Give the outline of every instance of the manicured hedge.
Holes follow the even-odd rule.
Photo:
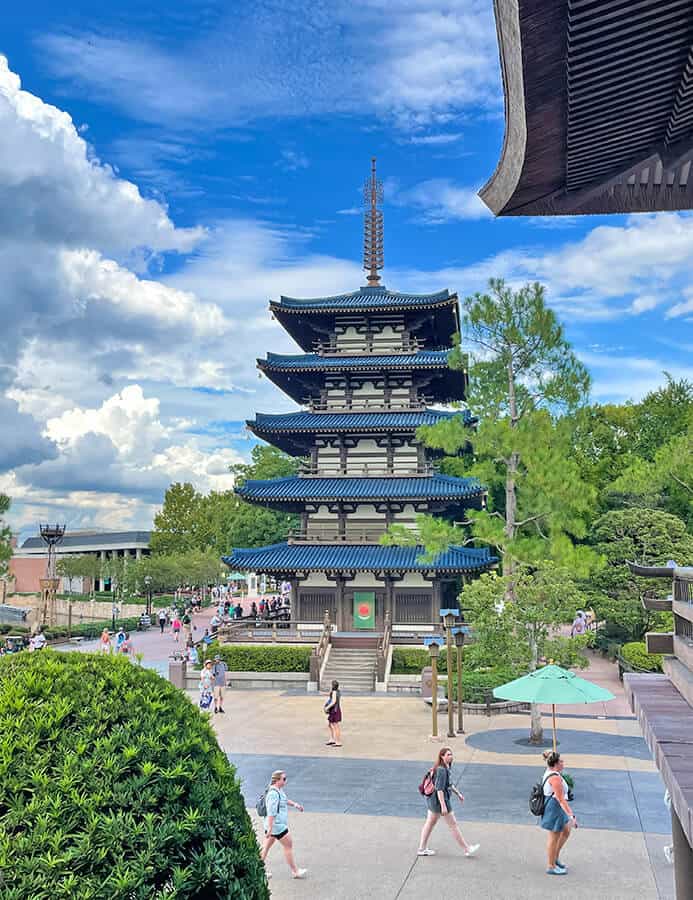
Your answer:
[[[620,655],[623,660],[630,665],[640,670],[652,672],[662,672],[662,654],[651,654],[647,653],[645,642],[630,642],[623,645],[620,650]]]
[[[393,647],[392,674],[420,674],[422,669],[431,665],[430,652],[425,648]],[[441,648],[438,660],[438,669],[442,672],[446,670],[447,662],[446,648]],[[456,666],[456,650],[453,654],[453,666]]]
[[[29,632],[28,626],[20,624],[9,624],[5,623],[0,625],[0,634],[4,635],[5,634],[24,634]]]
[[[309,672],[311,650],[311,646],[263,646],[219,644],[213,641],[206,649],[201,661],[205,658],[213,657],[218,653],[223,659],[230,671],[269,672]]]
[[[210,726],[189,700],[154,672],[132,665],[127,659],[47,650],[0,658],[0,866],[3,900],[93,900],[162,900],[166,898],[265,900],[269,895],[257,844],[234,770],[218,746]]]
[[[71,630],[72,636],[94,637],[98,637],[104,628],[108,628],[112,632],[112,620],[103,620],[94,622],[73,624]],[[68,630],[67,625],[46,627],[43,632],[47,639],[52,639],[68,637]],[[126,631],[135,631],[139,622],[139,616],[126,618],[116,618],[116,629],[121,627]]]

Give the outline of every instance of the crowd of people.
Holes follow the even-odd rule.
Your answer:
[[[41,627],[33,634],[11,635],[5,638],[0,644],[0,656],[16,653],[25,650],[30,652],[43,650],[48,642]]]

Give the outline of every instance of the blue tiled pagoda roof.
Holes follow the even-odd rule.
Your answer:
[[[485,492],[476,478],[463,478],[441,475],[426,477],[342,477],[338,478],[293,476],[269,480],[247,480],[236,492],[246,500],[258,502],[273,502],[321,500],[333,499],[350,500],[426,499],[461,500],[480,496]]]
[[[425,351],[409,354],[404,354],[327,357],[316,354],[285,355],[268,353],[266,360],[258,360],[259,367],[283,370],[307,370],[322,371],[328,369],[332,370],[351,369],[413,368],[447,368],[449,351]]]
[[[412,430],[424,425],[432,425],[455,416],[461,416],[466,423],[471,421],[472,417],[468,410],[463,410],[452,412],[430,409],[411,412],[318,413],[300,412],[276,415],[257,413],[255,420],[247,420],[248,425],[254,432],[305,432],[367,430]]]
[[[376,309],[411,309],[431,307],[456,302],[456,295],[450,294],[447,289],[434,293],[421,295],[389,291],[383,285],[374,287],[361,287],[356,291],[333,296],[318,298],[295,298],[282,296],[278,302],[271,303],[272,307],[288,312],[309,313],[318,313],[326,311],[346,311]]]
[[[250,549],[233,549],[229,555],[222,558],[225,563],[235,569],[260,572],[292,572],[304,570],[331,571],[376,571],[380,570],[466,572],[476,572],[490,568],[497,562],[497,558],[492,556],[488,548],[472,548],[453,546],[429,562],[421,562],[424,551],[424,547],[404,547],[373,545],[312,545],[279,543],[263,547]]]

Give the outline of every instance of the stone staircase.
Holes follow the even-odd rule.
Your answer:
[[[338,680],[340,687],[340,691],[347,693],[358,693],[373,692],[375,688],[376,666],[376,660],[377,652],[375,648],[351,647],[339,647],[331,646],[328,659],[320,685],[320,691],[330,691],[332,680]]]

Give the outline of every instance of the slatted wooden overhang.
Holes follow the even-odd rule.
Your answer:
[[[506,133],[501,159],[493,176],[479,194],[496,215],[547,215],[676,210],[693,208],[693,4],[688,0],[494,0],[506,105]]]

